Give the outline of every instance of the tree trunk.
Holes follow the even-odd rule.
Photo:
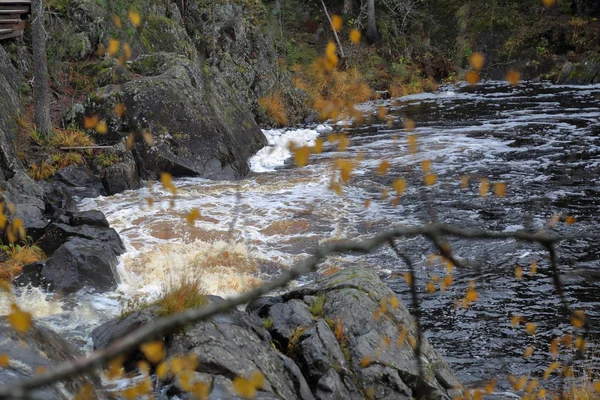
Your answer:
[[[46,48],[46,33],[44,27],[44,12],[42,0],[32,0],[32,37],[33,59],[33,68],[34,80],[33,84],[34,112],[35,123],[38,134],[45,137],[52,135],[52,128],[50,114],[50,95]]]
[[[342,14],[345,16],[349,15],[352,13],[354,5],[354,0],[344,0],[343,9]]]
[[[378,41],[378,34],[377,30],[376,21],[375,7],[374,0],[367,0],[368,12],[367,38],[370,43],[374,43]]]
[[[325,14],[329,22],[334,36],[337,43],[338,48],[341,58],[345,58],[345,56],[343,48],[340,40],[332,21],[326,6],[323,0],[321,0],[321,3]]]

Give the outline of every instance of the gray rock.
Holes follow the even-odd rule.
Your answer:
[[[105,216],[101,211],[95,210],[90,210],[88,211],[76,212],[72,214],[69,221],[71,225],[75,226],[90,225],[100,227],[109,228],[109,224]]]
[[[40,239],[37,244],[48,256],[52,255],[57,249],[71,237],[78,237],[93,241],[101,242],[103,246],[110,250],[110,252],[115,257],[125,252],[125,247],[119,235],[114,229],[103,226],[104,221],[98,221],[99,216],[94,217],[94,225],[69,225],[57,221],[49,225],[45,233]],[[90,213],[87,218],[91,218]]]
[[[71,165],[56,172],[51,178],[52,180],[61,182],[66,185],[66,190],[73,196],[82,197],[96,197],[105,193],[104,188],[99,177],[92,174],[85,165]]]
[[[304,328],[310,327],[313,323],[313,318],[305,303],[299,300],[292,300],[288,302],[275,304],[269,309],[268,315],[273,321],[273,326],[269,329],[273,339],[279,343],[283,347],[287,347],[289,339],[299,327]]]
[[[130,152],[125,152],[122,161],[116,164],[110,166],[103,169],[102,174],[102,182],[107,193],[109,195],[120,193],[127,190],[132,190],[140,188],[140,181],[136,164],[134,159]]]
[[[0,369],[0,383],[4,384],[35,376],[37,368],[43,368],[50,369],[59,363],[73,360],[78,357],[83,357],[83,354],[73,347],[60,336],[52,331],[38,324],[34,324],[26,334],[18,334],[8,322],[5,316],[0,321],[0,354],[6,354],[9,359],[8,366]],[[42,400],[67,399],[73,399],[82,387],[87,384],[91,384],[93,388],[93,395],[98,396],[96,389],[101,387],[99,377],[94,374],[85,376],[73,378],[61,383],[30,392],[28,397]]]
[[[90,240],[79,237],[72,237],[55,251],[48,259],[42,269],[41,273],[44,281],[48,286],[48,290],[67,292],[73,292],[86,287],[92,288],[99,292],[114,290],[119,282],[119,277],[116,269],[118,261],[113,249],[100,240]]]
[[[600,83],[600,54],[592,54],[580,63],[565,62],[562,67],[556,83],[559,84],[564,84],[583,85]]]
[[[95,136],[96,142],[113,145],[122,141],[124,135],[137,134],[133,152],[141,178],[155,178],[160,171],[167,171],[179,176],[192,175],[216,179],[232,179],[246,175],[249,171],[248,160],[255,152],[266,144],[266,139],[247,110],[233,98],[233,93],[226,83],[214,77],[210,77],[196,65],[183,57],[170,54],[158,53],[137,61],[138,68],[157,75],[140,78],[119,86],[110,85],[101,89],[84,104],[85,114],[96,114],[107,120],[109,128],[108,134]],[[128,111],[123,118],[117,118],[112,110],[117,102],[123,103]],[[152,141],[138,132],[152,132]],[[74,118],[73,123],[81,123],[83,114]]]

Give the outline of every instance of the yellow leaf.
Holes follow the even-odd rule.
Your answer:
[[[327,140],[329,143],[333,143],[337,141],[338,139],[338,134],[336,133],[332,133],[328,135]]]
[[[525,358],[529,358],[532,355],[534,351],[533,347],[530,346],[526,348],[523,354],[524,359]]]
[[[473,69],[477,71],[481,71],[485,62],[485,56],[480,53],[476,52],[471,55],[470,59],[470,63]]]
[[[323,139],[321,138],[317,138],[315,142],[314,151],[317,155],[318,154],[322,153],[323,147]]]
[[[465,175],[461,177],[461,188],[463,189],[467,189],[469,184],[469,177]]]
[[[89,400],[95,398],[94,393],[93,386],[89,383],[85,383],[79,390],[75,396],[74,400]]]
[[[386,107],[382,106],[379,106],[378,109],[378,118],[381,120],[385,119],[387,112],[387,111]]]
[[[561,338],[561,342],[563,346],[567,347],[571,347],[572,343],[572,337],[570,334],[566,334]]]
[[[567,216],[566,218],[565,216],[565,222],[570,225],[574,224],[576,222],[575,218],[571,216]]]
[[[341,17],[337,15],[333,15],[331,18],[331,22],[333,29],[337,32],[339,32],[340,31],[342,27],[343,21]]]
[[[114,39],[110,39],[107,51],[110,56],[114,56],[118,52],[120,44],[118,40]]]
[[[473,400],[482,400],[483,396],[483,394],[481,390],[480,389],[476,389],[473,394],[472,399]]]
[[[46,368],[42,366],[38,366],[37,368],[36,366],[35,373],[39,375],[44,373],[46,369]]]
[[[114,112],[117,117],[122,118],[125,114],[125,108],[124,104],[120,103],[117,103],[114,107]]]
[[[426,289],[428,293],[434,293],[436,289],[435,284],[432,282],[428,282],[426,286]]]
[[[453,279],[452,275],[447,275],[443,280],[441,286],[441,290],[444,291],[448,288],[453,284]]]
[[[426,174],[424,177],[424,184],[428,186],[431,186],[435,184],[437,179],[437,178],[435,174]]]
[[[16,304],[11,304],[11,311],[8,317],[8,320],[13,329],[19,333],[25,333],[31,328],[32,322],[31,314],[27,312],[21,310]]]
[[[537,272],[537,263],[535,260],[531,262],[530,269],[529,275],[531,276],[534,276]]]
[[[509,375],[509,381],[511,384],[514,390],[522,390],[525,386],[527,382],[527,378],[526,376],[522,376],[518,379],[511,375]]]
[[[186,217],[188,224],[193,225],[194,225],[195,220],[199,218],[200,216],[199,210],[197,209],[192,209],[186,216]]]
[[[536,387],[537,389],[538,384],[538,380],[535,378],[533,378],[527,386],[526,391],[527,393],[531,393],[533,392]]]
[[[365,208],[369,208],[372,201],[371,199],[366,199],[364,202],[364,204]]]
[[[396,344],[399,348],[401,348],[406,340],[407,334],[408,333],[406,328],[404,327],[402,327],[402,328],[397,339]]]
[[[506,79],[510,84],[514,86],[518,85],[519,82],[521,78],[521,74],[516,70],[515,69],[511,69],[507,72],[506,77]]]
[[[152,341],[154,342],[145,343],[140,346],[141,350],[149,361],[154,364],[157,364],[163,360],[164,356],[164,343],[161,341]]]
[[[307,165],[310,154],[310,148],[306,146],[304,146],[294,150],[294,157],[296,164],[300,167]]]
[[[432,161],[430,160],[425,160],[421,161],[421,166],[424,173],[429,173],[431,170]]]
[[[161,362],[156,368],[156,375],[157,375],[159,379],[164,380],[168,377],[169,369],[169,365],[165,362]]]
[[[125,60],[127,60],[131,59],[132,54],[132,50],[130,45],[128,43],[124,43],[123,46],[123,53]]]
[[[361,360],[360,365],[363,368],[365,368],[370,365],[371,359],[369,356],[366,356]]]
[[[411,134],[409,135],[408,136],[408,142],[409,152],[412,154],[416,154],[418,150],[418,146],[417,139],[416,135],[412,134]]]
[[[124,356],[120,356],[112,360],[107,363],[107,376],[109,380],[114,380],[122,377],[123,375],[123,366]]]
[[[355,29],[351,31],[349,36],[351,41],[353,44],[357,44],[360,42],[361,36],[361,32],[358,30]]]
[[[102,120],[98,122],[99,123],[95,126],[95,130],[100,134],[106,134],[108,131],[108,127],[106,121]]]
[[[594,384],[594,388],[596,392],[600,393],[600,382],[595,382]]]
[[[7,354],[4,354],[0,355],[0,367],[4,368],[8,366],[9,361],[9,357]]]
[[[542,0],[542,2],[545,8],[549,8],[555,5],[556,1],[557,0]]]
[[[576,338],[575,345],[576,349],[580,351],[580,352],[584,352],[586,348],[586,342],[584,338],[580,336]]]
[[[554,371],[560,367],[560,363],[558,362],[553,362],[545,371],[543,375],[544,380],[545,379],[549,379],[548,378],[552,373]]]
[[[413,349],[417,348],[416,347],[416,338],[412,336],[410,336],[409,338],[408,336],[408,340],[409,346]]]
[[[491,380],[485,387],[484,390],[486,394],[492,394],[494,391],[496,386],[496,382],[495,380]]]
[[[336,182],[332,181],[331,180],[329,187],[329,189],[336,193],[339,196],[343,195],[342,194],[342,189],[341,185]]]
[[[517,265],[515,268],[514,273],[515,277],[517,280],[521,280],[523,276],[523,269],[521,266]]]
[[[393,310],[394,309],[398,308],[399,304],[399,302],[398,298],[394,296],[390,296],[389,300],[390,306]]]
[[[202,382],[195,382],[192,387],[191,393],[197,398],[200,400],[204,400],[208,399],[210,389],[208,385]]]
[[[538,398],[543,399],[547,398],[546,397],[546,389],[543,388],[538,391]]]
[[[153,203],[154,201],[152,197],[147,197],[146,200],[149,207],[152,207],[153,205]]]
[[[551,341],[550,346],[550,352],[554,358],[558,357],[559,353],[559,339],[557,338],[555,338]]]
[[[130,10],[128,14],[130,20],[135,27],[139,26],[141,22],[141,18],[138,12],[134,10]]]
[[[479,81],[480,80],[480,76],[478,72],[474,71],[468,71],[465,76],[465,80],[472,86],[476,85]]]
[[[411,132],[414,130],[416,126],[415,121],[411,119],[407,119],[404,123],[404,128],[407,132]]]
[[[338,143],[339,141],[338,147],[338,151],[343,151],[347,149],[350,144],[350,141],[346,135],[342,134],[341,133],[338,137]]]
[[[119,29],[122,27],[122,22],[120,17],[115,15],[113,18],[113,22],[114,22],[116,28]]]
[[[397,178],[392,184],[392,186],[396,192],[398,196],[402,195],[405,192],[407,184],[406,183],[405,179],[401,178]]]
[[[506,195],[506,184],[503,182],[498,182],[494,184],[494,194],[498,197],[505,197]]]
[[[536,324],[534,323],[527,323],[526,325],[526,329],[525,329],[527,333],[531,335],[535,335],[536,331]]]
[[[481,197],[485,197],[489,191],[489,183],[488,179],[484,178],[482,178],[480,182],[479,194]]]
[[[409,272],[407,272],[403,274],[403,278],[408,285],[411,285],[412,283],[412,274]]]
[[[390,167],[390,163],[388,161],[384,160],[379,164],[379,165],[376,170],[376,173],[379,175],[386,175]]]
[[[151,368],[150,364],[145,361],[142,360],[137,363],[137,367],[140,372],[144,374],[149,374]]]
[[[347,160],[338,160],[337,163],[340,170],[340,178],[342,182],[343,183],[347,183],[350,179],[351,174],[353,167],[353,163]]]
[[[586,317],[584,312],[581,310],[576,310],[571,317],[571,324],[576,328],[582,328]]]
[[[470,302],[474,302],[477,300],[478,296],[478,295],[477,291],[473,288],[469,288],[466,295],[466,299]]]
[[[256,389],[250,380],[242,377],[236,377],[232,383],[233,388],[236,393],[243,398],[248,399],[254,399],[256,396]]]

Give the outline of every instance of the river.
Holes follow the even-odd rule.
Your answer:
[[[600,85],[582,87],[529,83],[514,88],[503,82],[492,82],[476,86],[446,86],[436,93],[372,102],[360,106],[367,120],[354,124],[342,123],[266,132],[271,144],[251,160],[253,174],[238,182],[216,182],[195,178],[176,179],[177,195],[161,190],[158,184],[136,191],[82,201],[82,209],[101,209],[123,238],[128,249],[119,266],[122,282],[117,291],[107,295],[80,293],[63,299],[33,289],[19,294],[19,304],[84,348],[92,347],[87,333],[97,324],[120,313],[121,307],[136,298],[147,300],[157,296],[165,285],[190,274],[200,275],[207,293],[230,296],[248,289],[308,256],[314,247],[331,240],[368,238],[393,226],[416,225],[435,220],[463,227],[505,231],[545,229],[563,234],[600,232]],[[457,240],[451,242],[455,254],[466,266],[454,272],[454,283],[447,291],[425,292],[425,285],[434,275],[445,276],[445,266],[428,264],[432,247],[422,238],[400,241],[399,245],[415,262],[422,303],[424,329],[433,346],[445,356],[460,379],[470,386],[498,377],[501,389],[508,389],[507,375],[540,375],[553,360],[547,346],[552,337],[571,331],[568,320],[559,310],[559,302],[550,277],[547,258],[542,248],[509,240],[494,242]],[[366,256],[347,255],[330,258],[320,269],[353,265],[376,269],[407,304],[411,304],[408,289],[401,277],[408,268],[387,248]],[[600,244],[584,240],[561,245],[558,255],[562,272],[600,269]],[[600,316],[600,282],[578,277],[566,279],[566,296],[576,308],[585,310],[594,324]],[[312,156],[309,165],[299,169],[291,161],[286,143],[313,144],[317,136],[327,137],[330,132],[345,132],[352,142],[342,155],[335,144],[326,144],[322,154]],[[338,157],[360,159],[340,197],[328,188]],[[479,196],[479,179],[507,182],[506,197]],[[407,190],[396,205],[382,194],[399,175],[408,180]],[[404,122],[409,118],[415,121],[420,150],[415,156],[408,151]],[[513,328],[509,319],[517,313],[538,324],[536,336],[527,335],[522,325]],[[438,183],[426,189],[421,183],[421,163],[430,159]],[[474,279],[479,300],[468,308],[454,306]],[[548,223],[554,215],[573,216],[577,220],[572,226],[561,221],[552,227]],[[392,165],[384,177],[374,172],[383,158]],[[183,216],[197,208],[201,217],[191,226]],[[524,265],[524,279],[514,279],[515,265]],[[539,267],[536,276],[529,276],[529,266],[534,259]],[[530,345],[536,350],[530,358],[523,358],[523,351]],[[388,118],[383,122],[376,117],[382,105]],[[470,177],[467,189],[461,186],[461,177]]]

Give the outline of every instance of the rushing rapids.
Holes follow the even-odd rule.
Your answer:
[[[302,260],[320,243],[348,238],[362,240],[393,226],[416,225],[435,220],[467,228],[484,228],[499,231],[548,229],[562,234],[597,232],[600,220],[600,85],[584,87],[526,84],[513,88],[504,83],[490,83],[476,87],[444,87],[440,92],[372,102],[362,106],[366,120],[355,124],[344,123],[265,132],[270,144],[251,159],[252,175],[234,182],[188,178],[176,180],[176,196],[154,184],[141,190],[84,201],[81,208],[102,210],[128,246],[119,268],[122,282],[117,291],[107,296],[84,292],[65,297],[47,294],[37,289],[24,289],[17,293],[19,304],[58,331],[89,349],[88,332],[98,323],[116,315],[132,301],[154,299],[168,284],[188,275],[200,276],[206,292],[227,297],[248,289]],[[423,238],[399,241],[399,246],[415,263],[422,301],[423,322],[428,339],[449,361],[456,374],[469,386],[496,376],[503,382],[507,375],[541,374],[551,361],[547,343],[555,336],[570,332],[569,320],[561,312],[543,248],[511,241],[493,242],[450,240],[455,254],[468,268],[454,272],[454,284],[448,290],[427,294],[424,286],[434,275],[445,276],[445,266],[430,263],[433,249]],[[379,270],[391,287],[410,305],[409,289],[400,277],[408,268],[386,248],[366,256],[351,255],[332,257],[321,268],[358,265]],[[566,242],[558,251],[562,272],[600,269],[600,246],[593,241]],[[567,299],[594,319],[600,317],[600,283],[576,275],[566,280]],[[329,132],[346,132],[352,144],[342,155],[334,144],[326,144],[323,153],[312,157],[308,166],[299,169],[291,162],[288,144],[311,145],[320,134],[324,139]],[[362,157],[341,197],[329,189],[330,178],[337,173],[333,161],[339,157],[356,159]],[[507,197],[479,196],[479,179],[507,182]],[[413,156],[408,150],[403,122],[408,118],[415,120],[420,152]],[[400,175],[406,179],[409,186],[397,205],[383,194]],[[473,279],[480,298],[467,309],[456,305]],[[527,335],[522,326],[512,327],[510,318],[521,314],[538,325],[536,336]],[[422,186],[422,160],[430,160],[438,183],[429,189]],[[576,224],[548,224],[554,215],[575,216]],[[383,159],[392,166],[385,177],[374,172]],[[200,217],[191,226],[185,217],[193,209],[199,209]],[[515,265],[524,265],[525,275],[520,281],[514,278]],[[528,267],[535,260],[539,266],[536,276],[528,276]],[[526,359],[522,355],[527,345],[535,347],[534,355]],[[386,109],[387,121],[376,119],[380,106]],[[461,186],[461,177],[469,177],[468,187]]]

